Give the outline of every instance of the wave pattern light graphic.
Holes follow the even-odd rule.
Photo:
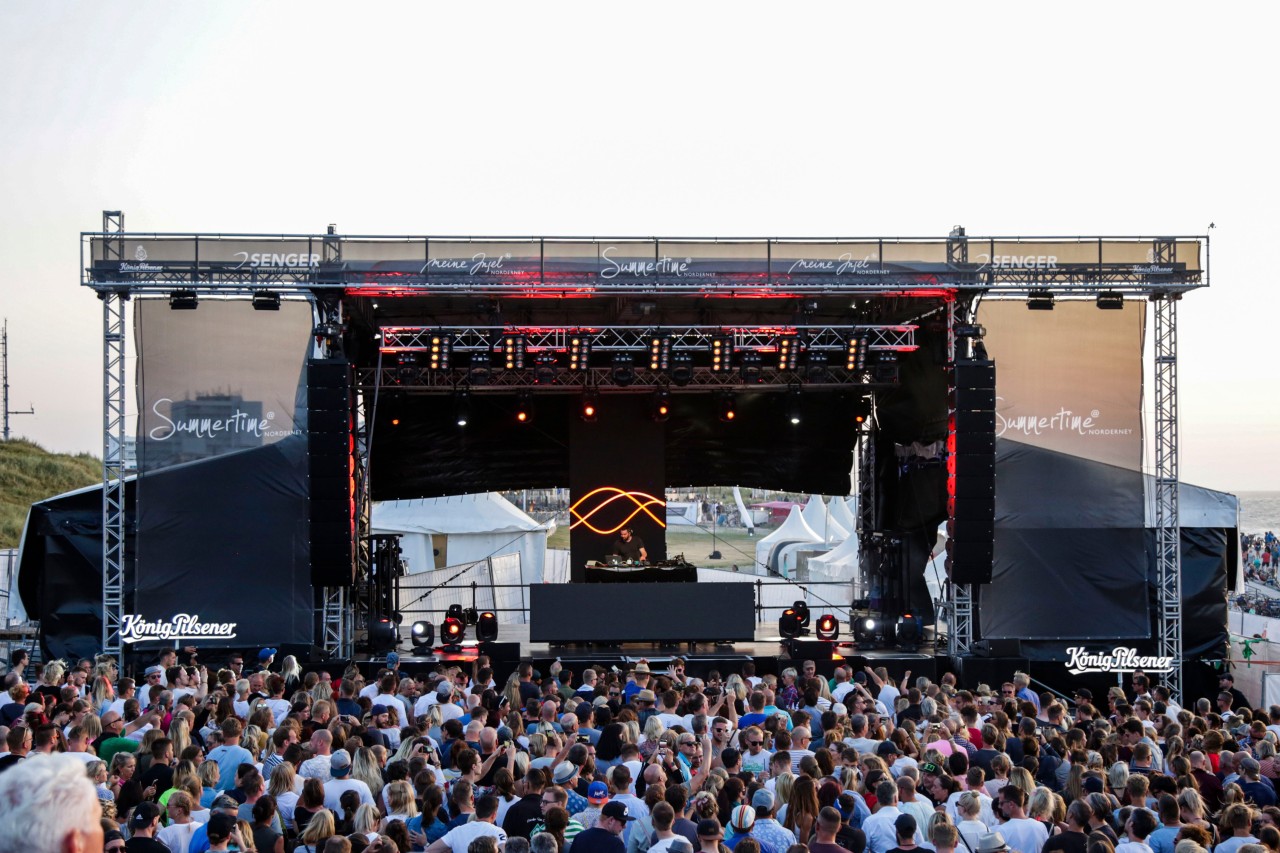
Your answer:
[[[665,527],[665,517],[660,518],[651,511],[651,507],[666,507],[665,501],[647,493],[636,491],[626,491],[617,487],[605,486],[596,489],[583,496],[570,507],[571,530],[581,525],[598,534],[607,535],[615,533],[628,525],[631,520],[641,513],[646,514],[661,527]],[[615,502],[624,499],[630,500],[635,507],[626,518],[611,528],[606,529],[598,528],[591,523],[590,519]],[[579,512],[579,508],[594,498],[607,494],[586,513]]]

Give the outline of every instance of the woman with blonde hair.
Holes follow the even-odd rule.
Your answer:
[[[298,690],[302,683],[302,668],[294,655],[287,655],[282,659],[280,675],[285,679],[285,695],[291,695]]]
[[[1026,768],[1020,767],[1015,767],[1010,770],[1009,775],[1009,784],[1020,789],[1025,793],[1028,800],[1034,794],[1036,787],[1034,779]]]
[[[1129,768],[1127,764],[1121,761],[1117,761],[1110,766],[1107,773],[1107,781],[1109,789],[1112,793],[1118,794],[1124,790],[1128,782],[1129,774]]]
[[[653,756],[660,744],[661,737],[666,729],[665,723],[655,713],[645,722],[642,734],[643,736],[639,743],[639,750],[643,761],[647,761]]]
[[[115,699],[115,691],[111,681],[105,677],[100,675],[94,678],[91,695],[94,714],[101,715]]]
[[[272,768],[267,793],[275,799],[278,812],[285,827],[291,830],[296,828],[294,821],[294,810],[299,799],[296,770],[290,762],[284,761]]]
[[[333,815],[328,809],[321,807],[309,820],[299,839],[299,843],[294,849],[294,853],[321,853],[328,839],[334,835],[336,828]]]
[[[169,732],[169,738],[173,744],[174,754],[179,756],[192,742],[190,731],[190,721],[186,712],[175,716],[170,725]]]
[[[362,747],[357,749],[352,759],[352,766],[350,778],[366,782],[376,802],[381,802],[380,793],[384,784],[375,754],[370,747]]]
[[[368,841],[378,840],[379,821],[377,808],[373,805],[362,802],[356,810],[352,822],[352,835],[361,835]]]
[[[794,775],[789,772],[783,772],[776,777],[774,794],[777,807],[775,814],[775,819],[783,815],[790,801],[791,795],[796,779]]]
[[[418,814],[412,786],[406,780],[398,780],[387,785],[386,794],[388,813],[379,826],[383,832],[392,820],[400,820],[406,823]]]
[[[220,769],[216,761],[206,761],[201,763],[197,771],[197,775],[204,789],[200,802],[205,808],[209,808],[218,793],[217,787],[220,781]]]
[[[968,845],[966,849],[977,851],[981,837],[989,831],[987,825],[981,820],[982,802],[978,793],[972,791],[968,791],[961,794],[956,803],[956,812],[958,820],[957,829],[963,842]]]

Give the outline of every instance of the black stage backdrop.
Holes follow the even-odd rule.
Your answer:
[[[249,300],[203,300],[196,311],[171,311],[166,300],[144,299],[137,303],[139,476],[136,491],[137,545],[132,602],[126,597],[125,614],[149,623],[168,623],[182,613],[206,623],[236,623],[231,644],[309,643],[313,637],[309,557],[305,363],[311,347],[312,311],[309,302],[284,302],[278,311],[254,311]],[[147,641],[127,629],[122,636],[127,644]]]
[[[514,422],[514,395],[473,393],[469,426],[458,428],[452,398],[438,395],[409,395],[384,388],[378,401],[371,455],[373,499],[381,501],[502,490],[569,486],[571,419],[577,418],[581,399],[578,395],[536,395],[536,418],[522,427]],[[848,494],[855,440],[854,415],[865,410],[860,394],[839,392],[804,393],[802,423],[791,425],[782,392],[749,392],[736,395],[736,418],[731,425],[718,420],[719,398],[713,393],[673,393],[671,417],[665,425],[666,484],[735,485],[824,494]],[[645,401],[646,395],[605,394],[599,398],[602,412],[626,396]],[[647,408],[631,422],[637,430],[647,428]]]

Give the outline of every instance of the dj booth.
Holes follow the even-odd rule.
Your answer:
[[[612,560],[605,562],[591,562],[587,564],[586,579],[588,583],[683,582],[693,583],[697,581],[697,568],[681,559],[655,562]]]

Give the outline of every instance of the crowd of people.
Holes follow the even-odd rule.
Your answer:
[[[642,660],[629,673],[600,665],[574,673],[556,662],[545,675],[523,662],[501,683],[484,656],[464,666],[439,664],[414,675],[402,672],[394,653],[368,683],[353,666],[336,678],[265,649],[248,662],[239,654],[210,669],[191,650],[166,652],[134,680],[109,657],[46,664],[35,674],[19,652],[5,678],[0,723],[0,853],[63,851],[337,853],[916,853],[1279,853],[1280,706],[1255,710],[1224,672],[1217,695],[1178,705],[1166,688],[1139,672],[1103,697],[1081,688],[1069,699],[1035,691],[1023,672],[1002,684],[959,685],[949,672],[939,681],[842,664],[828,677],[809,660],[779,674],[758,674],[749,660],[734,672],[688,673],[681,659],[657,672]]]
[[[1280,567],[1280,541],[1274,533],[1269,531],[1261,534],[1241,534],[1241,549],[1246,579],[1280,588],[1280,578],[1277,571]]]

